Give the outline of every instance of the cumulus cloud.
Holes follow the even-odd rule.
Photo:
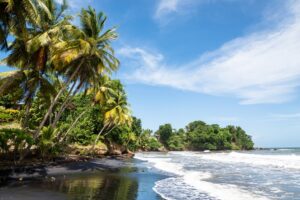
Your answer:
[[[179,89],[215,95],[228,95],[238,97],[242,104],[277,103],[281,103],[293,99],[300,84],[300,1],[287,1],[287,11],[282,18],[276,27],[271,30],[260,31],[228,42],[218,49],[199,56],[198,58],[180,66],[174,66],[165,62],[164,56],[160,53],[151,51],[137,47],[124,47],[118,52],[122,57],[135,66],[135,68],[127,78],[134,81],[154,85],[164,85]],[[169,9],[176,9],[171,6]]]

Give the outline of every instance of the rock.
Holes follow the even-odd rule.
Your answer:
[[[113,142],[110,142],[109,140],[107,141],[108,153],[110,155],[116,156],[122,155],[123,151],[124,151],[124,147],[120,145]]]
[[[124,156],[124,157],[129,158],[133,158],[135,154],[131,151],[128,149],[126,149],[126,150],[122,152]]]
[[[111,155],[122,155],[122,153],[120,149],[113,149],[108,153]]]
[[[157,150],[160,152],[167,152],[167,151],[165,147],[161,147]]]
[[[126,153],[128,154],[124,154],[126,158],[133,158],[135,154],[133,153]]]

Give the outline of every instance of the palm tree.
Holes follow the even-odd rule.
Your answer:
[[[21,82],[17,80],[16,84],[22,85],[24,88],[26,111],[28,115],[32,100],[39,90],[49,99],[53,99],[53,95],[55,94],[54,89],[49,78],[49,76],[53,71],[48,63],[51,45],[58,39],[61,32],[71,26],[68,21],[69,17],[65,17],[62,21],[63,13],[67,6],[65,0],[60,9],[57,9],[57,7],[53,0],[25,1],[27,0],[20,1],[23,3],[27,2],[29,4],[26,8],[30,5],[30,9],[19,8],[16,1],[0,0],[0,1],[8,1],[7,8],[10,12],[15,13],[20,12],[20,14],[14,14],[20,16],[23,12],[27,13],[28,11],[38,13],[38,16],[29,16],[29,18],[37,17],[37,20],[29,20],[31,27],[26,27],[26,22],[17,26],[24,26],[24,31],[19,32],[18,29],[11,28],[11,33],[15,38],[12,44],[8,46],[10,53],[4,61],[8,66],[17,67],[19,70],[18,74],[27,74]],[[8,84],[2,85],[2,90],[6,90],[12,87]],[[25,122],[27,118],[25,114]],[[49,91],[51,95],[49,97]]]
[[[10,73],[5,77],[0,80],[0,96],[2,96],[18,89],[22,89],[22,96],[15,101],[24,102],[25,106],[26,106],[24,119],[22,120],[22,124],[23,128],[28,128],[27,124],[28,120],[29,109],[30,109],[33,98],[38,93],[42,93],[45,100],[47,102],[55,95],[56,91],[55,87],[53,85],[53,81],[48,74],[44,74],[43,76],[36,71],[32,70],[26,70],[22,71],[15,71]]]
[[[102,133],[107,132],[102,136],[105,136],[111,132],[112,130],[118,126],[122,125],[126,125],[130,126],[132,122],[132,119],[129,107],[128,108],[127,98],[125,93],[121,87],[121,86],[120,82],[116,82],[116,92],[106,103],[106,110],[104,111],[104,115],[103,126],[99,133],[98,134],[94,142],[92,149],[94,149],[94,148],[98,141]]]
[[[97,84],[90,87],[92,88],[88,89],[87,94],[92,96],[92,105],[90,106],[95,106],[93,105],[98,104],[102,107],[105,107],[106,101],[107,103],[111,97],[112,99],[112,95],[116,95],[115,91],[113,87],[113,83],[114,83],[107,75],[103,75]],[[89,110],[90,109],[86,109],[80,113],[68,129],[60,139],[60,141],[63,141],[68,135],[76,125],[80,118],[86,114]]]
[[[2,0],[0,0],[0,11],[1,9],[0,16],[0,44],[1,50],[6,49],[7,49],[8,44],[6,39],[9,33],[8,26],[9,28],[9,20],[10,22],[9,14],[7,12],[3,12],[6,10],[7,4]]]
[[[38,137],[40,131],[44,125],[58,100],[66,86],[71,83],[75,84],[79,84],[80,87],[87,88],[92,84],[97,82],[100,79],[104,72],[110,73],[118,69],[119,61],[114,56],[114,52],[110,45],[111,41],[117,38],[117,35],[114,29],[110,29],[102,33],[106,18],[103,13],[96,14],[95,10],[89,7],[89,9],[81,11],[80,20],[81,18],[81,29],[76,29],[72,30],[71,40],[67,33],[65,40],[57,42],[53,47],[53,55],[51,60],[56,70],[57,70],[66,77],[66,82],[65,87],[60,90],[48,110],[38,128],[34,137]]]
[[[51,4],[53,8],[55,8],[55,4],[53,0],[0,0],[0,11],[1,9],[0,18],[0,44],[2,48],[8,49],[8,44],[6,39],[9,34],[17,34],[25,40],[30,39],[30,32],[38,27],[40,28],[45,23],[45,16],[52,21],[60,19],[59,18],[63,13],[66,8],[66,1],[64,0],[60,10],[57,14],[58,17],[53,17],[53,10],[51,10]]]
[[[61,33],[70,27],[69,21],[70,17],[66,17],[62,20],[61,18],[63,13],[66,8],[66,5],[61,6],[61,9],[57,9],[55,5],[54,0],[44,0],[43,2],[39,0],[41,6],[36,9],[39,14],[39,20],[26,29],[26,37],[20,32],[16,30],[12,29],[11,34],[14,38],[13,43],[9,47],[10,53],[8,57],[4,59],[5,63],[10,66],[16,67],[23,70],[26,69],[33,69],[37,71],[42,74],[46,71],[50,69],[50,65],[46,62],[49,60],[50,52],[50,48],[60,37]]]
[[[0,0],[0,11],[1,9],[0,16],[0,43],[2,46],[8,48],[6,38],[10,31],[13,30],[20,33],[23,37],[27,37],[27,32],[26,23],[28,22],[32,24],[38,24],[40,21],[40,17],[37,10],[37,6],[35,2],[32,0]],[[38,0],[38,4],[42,5],[44,3]]]

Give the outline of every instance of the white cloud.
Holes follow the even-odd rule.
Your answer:
[[[276,28],[251,34],[226,43],[219,49],[213,52],[209,52],[190,62],[180,66],[173,66],[165,62],[162,54],[148,51],[142,48],[125,47],[118,52],[128,62],[135,65],[136,69],[126,78],[142,83],[154,85],[164,85],[179,89],[192,91],[215,95],[227,95],[234,96],[240,99],[242,104],[275,103],[279,103],[288,101],[295,97],[300,82],[300,1],[288,1],[288,11]]]
[[[178,9],[178,7],[180,0],[160,0],[157,7],[155,15],[156,17],[160,17],[164,15],[172,12],[176,12]]]
[[[208,1],[211,1],[209,0],[164,0],[158,0],[158,3],[155,11],[154,18],[164,23],[166,23],[170,21],[172,17],[172,14],[184,14],[191,13],[191,9],[192,9],[194,5]]]
[[[157,0],[157,4],[155,9],[154,18],[154,19],[159,21],[162,25],[166,25],[167,24],[174,19],[179,16],[184,16],[186,19],[188,15],[189,16],[190,16],[197,11],[200,6],[203,5],[207,4],[225,2],[230,3],[238,0]],[[246,4],[250,3],[246,1],[242,3]]]

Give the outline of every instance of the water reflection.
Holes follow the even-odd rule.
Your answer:
[[[49,177],[45,178],[47,170],[45,171],[45,175],[41,174],[44,177],[40,178],[25,179],[22,181],[8,181],[0,187],[0,200],[63,200],[67,199],[84,200],[141,200],[149,199],[154,200],[161,200],[162,198],[152,190],[156,181],[166,178],[165,175],[155,173],[155,172],[145,167],[142,162],[133,159],[133,166],[123,167],[117,169],[105,170],[101,168],[101,165],[92,163],[88,163],[72,165],[68,165],[66,175],[58,175],[53,178]],[[74,169],[78,172],[73,173]],[[77,171],[81,168],[81,172]],[[59,167],[57,171],[61,170]]]
[[[84,173],[73,175],[69,175],[65,176],[63,175],[52,178],[31,181],[27,182],[15,183],[6,187],[0,188],[0,200],[12,199],[16,200],[21,199],[23,200],[28,199],[32,200],[39,199],[44,199],[59,200],[63,199],[86,200],[133,200],[137,199],[138,187],[138,182],[137,178],[114,172],[115,173],[105,172],[97,172],[93,173]]]
[[[125,176],[119,176],[115,174],[99,174],[89,174],[73,176],[65,178],[59,178],[53,182],[49,181],[43,184],[45,188],[43,189],[48,189],[58,191],[66,194],[68,199],[76,199],[80,200],[85,199],[92,200],[97,199],[108,199],[115,200],[113,199],[124,200],[132,200],[136,199],[138,187],[138,180]]]

